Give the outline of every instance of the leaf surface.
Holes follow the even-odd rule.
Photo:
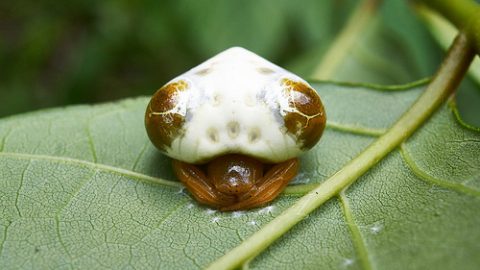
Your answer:
[[[271,206],[244,212],[220,213],[198,205],[184,192],[174,178],[170,166],[170,159],[157,152],[149,142],[143,127],[143,115],[148,99],[144,97],[95,106],[76,106],[29,113],[0,120],[0,268],[130,268],[195,269],[202,268],[238,244],[296,200],[296,196],[282,195]],[[316,211],[249,264],[252,269],[281,269],[290,268],[317,269],[360,268],[365,265],[374,268],[402,269],[406,268],[473,269],[479,265],[480,219],[480,132],[463,126],[455,117],[454,106],[450,103],[442,108],[407,142],[374,167],[345,192]],[[320,182],[333,174],[360,152],[403,113],[421,92],[425,85],[411,85],[406,88],[383,88],[325,83],[314,83],[327,108],[329,123],[320,144],[302,157],[302,170],[293,184]]]

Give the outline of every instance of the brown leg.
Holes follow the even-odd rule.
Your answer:
[[[248,209],[260,206],[269,202],[276,198],[296,175],[298,171],[299,164],[298,159],[295,158],[276,165],[271,168],[262,179],[257,182],[252,190],[241,196],[238,203],[231,205],[222,207],[220,210],[224,211],[228,211]]]
[[[176,175],[189,191],[195,199],[199,202],[216,208],[220,208],[232,204],[236,201],[235,197],[226,195],[218,192],[213,185],[205,175],[197,166],[182,162],[181,161],[173,160],[173,168]]]

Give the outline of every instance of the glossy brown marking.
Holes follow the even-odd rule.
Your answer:
[[[191,164],[185,163],[177,160],[173,160],[173,168],[175,173],[177,177],[185,186],[190,192],[195,199],[200,203],[216,207],[220,207],[230,205],[236,202],[236,198],[233,196],[229,196],[222,193],[216,190],[216,189],[212,184],[209,178],[207,178],[204,172],[196,166]]]
[[[291,79],[283,79],[282,83],[285,88],[286,89],[290,107],[295,110],[289,112],[284,116],[285,126],[287,128],[288,132],[296,136],[302,143],[302,149],[311,149],[319,140],[325,127],[326,121],[326,117],[323,105],[319,97],[315,91],[305,83],[289,80]]]
[[[257,180],[263,176],[263,164],[255,159],[242,155],[231,154],[233,155],[226,155],[215,159],[210,162],[207,167],[207,174],[217,190],[224,194],[231,195],[238,195],[243,194],[251,190]]]
[[[256,185],[248,192],[239,197],[237,203],[232,205],[221,208],[222,211],[231,211],[243,209],[248,209],[260,206],[272,201],[281,193],[292,179],[297,175],[299,167],[298,159],[294,158],[275,165],[270,169],[267,172],[262,178],[258,180]]]
[[[256,159],[243,155],[231,154],[219,157],[211,161],[206,167],[206,173],[201,167],[176,160],[173,161],[174,172],[196,200],[203,204],[220,209],[222,211],[229,211],[249,209],[261,206],[275,199],[295,176],[298,171],[298,159],[291,159],[281,163],[271,166],[266,166]],[[265,173],[264,172],[266,168],[270,168]]]
[[[178,97],[179,92],[184,91],[188,88],[187,82],[182,80],[165,85],[159,89],[152,97],[146,111],[145,118],[145,124],[149,138],[158,149],[164,150],[168,147],[170,147],[173,139],[182,133],[182,127],[185,121],[185,117],[174,110],[177,105],[179,96]]]

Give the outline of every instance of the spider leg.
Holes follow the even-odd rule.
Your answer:
[[[211,182],[206,176],[204,172],[194,165],[183,162],[177,160],[173,160],[173,168],[176,175],[195,199],[199,202],[210,206],[216,208],[220,208],[235,203],[236,199],[235,197],[226,195],[217,191]]]
[[[224,211],[243,210],[257,207],[267,203],[275,199],[284,189],[293,178],[294,178],[298,171],[299,163],[297,157],[278,164],[274,166],[266,173],[264,177],[260,179],[250,191],[238,198],[239,202],[231,205],[221,207],[220,210]]]

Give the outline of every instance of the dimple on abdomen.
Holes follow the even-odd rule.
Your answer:
[[[229,121],[225,127],[224,126],[225,130],[219,130],[217,127],[211,126],[206,129],[206,135],[209,140],[213,143],[220,143],[226,139],[230,141],[230,143],[236,141],[240,141],[245,138],[247,143],[255,143],[261,140],[261,129],[257,126],[246,127],[241,125],[238,121],[233,120]],[[221,136],[221,134],[227,134],[227,136]]]

